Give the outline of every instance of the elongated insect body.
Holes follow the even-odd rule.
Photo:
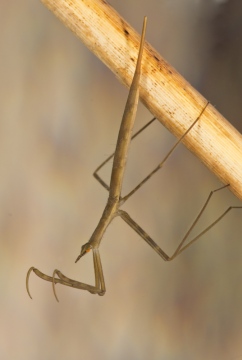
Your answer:
[[[150,237],[130,216],[128,213],[120,209],[123,203],[130,197],[159,170],[175,149],[189,132],[201,118],[210,103],[205,104],[198,117],[171,149],[160,164],[149,174],[129,193],[125,196],[121,198],[121,193],[130,142],[136,136],[155,120],[155,117],[132,137],[132,132],[136,114],[139,96],[139,85],[141,74],[141,65],[144,46],[147,19],[145,16],[144,21],[136,67],[122,119],[118,136],[115,152],[98,167],[94,173],[94,176],[109,193],[108,200],[98,224],[89,241],[82,246],[80,254],[77,258],[75,262],[92,250],[95,276],[95,286],[87,284],[69,278],[56,269],[51,277],[45,274],[34,267],[30,268],[27,274],[26,281],[27,292],[31,298],[28,285],[30,273],[33,272],[42,279],[52,283],[54,294],[58,302],[55,287],[56,283],[82,290],[88,291],[92,294],[104,295],[106,291],[104,278],[99,250],[99,247],[105,231],[115,217],[119,216],[141,236],[155,251],[164,261],[171,261],[196,241],[216,224],[232,209],[242,209],[242,207],[230,207],[198,235],[188,242],[186,242],[191,232],[199,220],[214,193],[229,186],[225,185],[211,192],[203,206],[187,232],[179,244],[172,256],[168,256]],[[110,187],[105,183],[97,173],[112,157],[114,158],[111,176]]]
[[[27,273],[26,285],[29,296],[31,297],[28,286],[29,277],[32,270],[37,275],[44,280],[52,282],[55,296],[58,302],[55,290],[55,284],[58,283],[80,289],[86,290],[93,294],[104,295],[106,291],[100,255],[98,249],[104,233],[113,218],[119,215],[120,199],[124,173],[126,165],[128,151],[131,139],[131,136],[136,114],[139,96],[139,84],[141,72],[141,66],[143,49],[144,47],[147,18],[145,17],[144,19],[138,58],[134,75],[129,92],[123,116],[120,127],[114,158],[110,186],[108,201],[100,220],[89,241],[84,245],[82,247],[80,255],[77,257],[76,262],[84,255],[91,250],[93,251],[93,257],[95,276],[95,286],[88,285],[65,277],[59,270],[54,270],[53,276],[51,277],[44,274],[32,266]],[[56,274],[59,278],[59,279],[55,277]]]

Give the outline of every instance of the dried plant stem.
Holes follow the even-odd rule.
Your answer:
[[[131,83],[136,63],[140,38],[132,28],[109,4],[102,0],[41,0],[57,17],[81,39],[89,49],[105,63],[116,75],[120,81],[129,87]],[[207,100],[200,94],[157,53],[147,42],[143,54],[142,75],[140,85],[140,98],[143,103],[175,136],[180,137],[199,115],[206,104]],[[242,135],[210,104],[204,112],[199,122],[184,139],[184,144],[225,184],[230,184],[230,189],[238,198],[242,199]]]

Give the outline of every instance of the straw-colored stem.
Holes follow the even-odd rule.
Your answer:
[[[136,63],[140,37],[124,19],[107,3],[102,0],[41,0],[57,17],[81,39],[89,49],[97,55],[116,75],[119,80],[127,86],[130,86]],[[144,49],[142,64],[142,75],[140,85],[140,98],[144,105],[176,136],[180,137],[199,115],[208,101],[198,92],[159,55],[147,42]],[[224,184],[230,184],[230,189],[238,198],[242,199],[242,136],[211,104],[204,112],[198,123],[185,138],[184,143]]]

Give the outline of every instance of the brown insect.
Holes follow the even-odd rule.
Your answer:
[[[211,192],[202,208],[172,256],[168,256],[150,237],[130,216],[128,213],[120,209],[123,204],[148,180],[160,169],[178,145],[199,120],[209,104],[206,104],[198,117],[171,149],[160,164],[139,184],[128,194],[122,198],[121,193],[130,141],[156,119],[154,118],[131,138],[139,97],[139,84],[141,73],[142,52],[144,47],[147,18],[145,16],[144,21],[138,57],[135,72],[129,92],[120,128],[115,152],[98,167],[94,174],[95,177],[109,192],[108,200],[100,220],[89,241],[82,246],[80,255],[77,258],[75,262],[92,250],[93,256],[95,279],[95,286],[83,283],[69,278],[64,275],[58,270],[54,270],[53,275],[49,276],[32,267],[28,270],[26,281],[27,292],[31,298],[28,285],[30,273],[33,271],[36,275],[43,279],[52,283],[55,297],[58,300],[55,289],[57,283],[83,290],[86,290],[93,294],[104,295],[106,290],[99,249],[104,233],[109,225],[115,217],[119,216],[141,236],[161,257],[164,261],[171,261],[192,244],[216,224],[233,208],[242,208],[242,207],[230,207],[198,235],[187,243],[185,243],[190,233],[197,223],[208,204],[214,192],[221,190],[230,185],[225,185]],[[109,187],[99,176],[98,171],[114,156],[110,185]]]

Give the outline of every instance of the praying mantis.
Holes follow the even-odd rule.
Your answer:
[[[172,256],[168,256],[150,237],[130,216],[127,212],[123,211],[121,207],[132,195],[160,169],[175,149],[199,120],[210,104],[207,102],[194,122],[179,139],[165,157],[162,162],[131,191],[126,196],[122,197],[121,193],[130,142],[136,136],[155,120],[154,118],[134,135],[132,137],[132,132],[136,115],[139,97],[139,85],[141,74],[142,55],[145,41],[147,19],[145,16],[144,20],[137,62],[135,71],[123,115],[118,136],[115,152],[104,161],[94,172],[94,176],[109,192],[108,200],[98,224],[88,242],[82,246],[81,251],[75,262],[79,261],[83,256],[92,251],[95,277],[95,285],[90,285],[68,278],[60,271],[55,269],[52,276],[46,275],[34,267],[30,268],[27,274],[26,281],[27,292],[32,300],[29,289],[29,277],[32,271],[42,279],[51,282],[56,300],[59,301],[56,293],[55,284],[60,284],[82,290],[86,290],[92,294],[104,295],[106,290],[99,248],[104,234],[107,228],[115,217],[119,216],[150,245],[159,256],[165,261],[171,261],[196,241],[222,219],[231,209],[238,208],[242,208],[238,206],[231,206],[224,212],[198,235],[187,243],[185,243],[190,233],[197,223],[208,204],[212,196],[215,192],[223,189],[230,185],[225,185],[213,191],[211,191],[205,203],[173,254]],[[111,176],[110,187],[105,183],[97,173],[112,157],[114,158]]]

